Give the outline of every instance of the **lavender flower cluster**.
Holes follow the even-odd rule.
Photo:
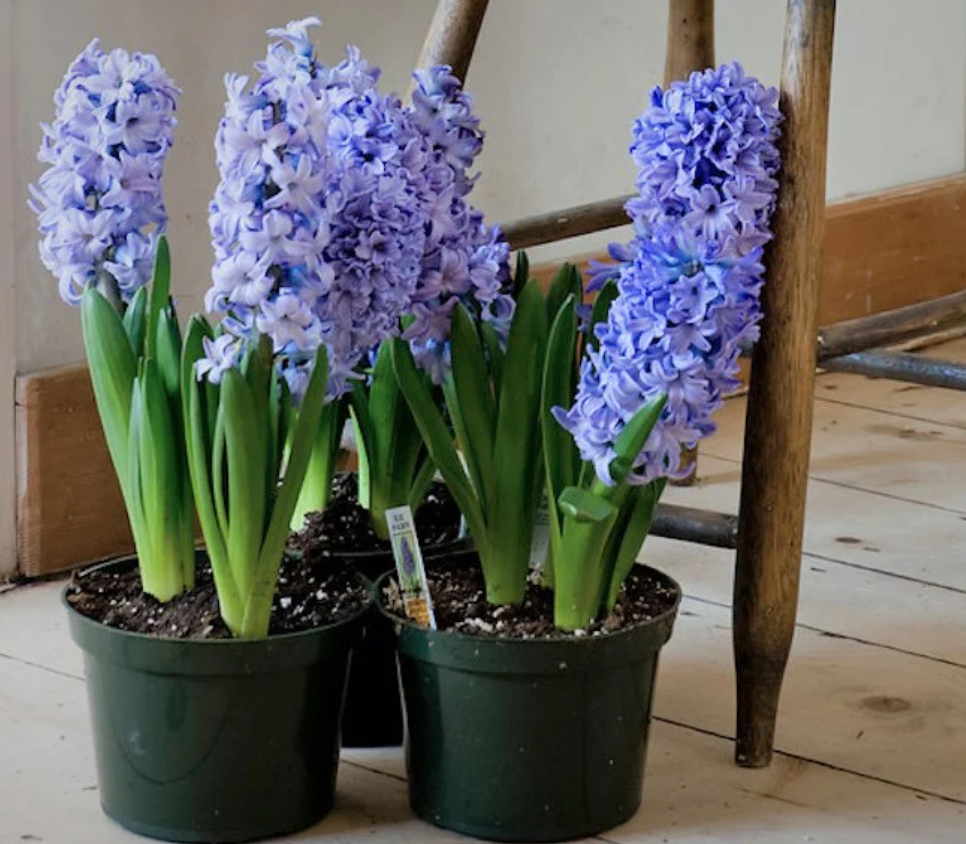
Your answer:
[[[498,227],[487,227],[482,214],[465,200],[475,182],[467,173],[482,149],[483,137],[478,118],[472,113],[473,101],[447,66],[437,66],[414,73],[416,83],[410,115],[419,135],[425,163],[424,179],[427,186],[427,235],[420,276],[413,298],[413,321],[403,336],[410,341],[416,360],[438,383],[448,365],[448,341],[454,309],[460,302],[485,321],[492,323],[502,337],[507,336],[515,302],[506,292],[509,279],[509,246]]]
[[[761,313],[758,299],[763,282],[762,247],[772,236],[767,224],[775,204],[779,156],[776,144],[781,118],[775,89],[767,89],[735,63],[701,73],[653,93],[650,107],[636,123],[631,151],[640,169],[637,185],[640,194],[627,204],[638,234],[629,246],[611,249],[621,263],[596,272],[596,286],[616,275],[619,293],[605,322],[596,328],[600,346],[583,361],[575,405],[568,411],[554,409],[558,420],[574,437],[584,459],[592,461],[601,480],[610,484],[609,466],[615,455],[614,442],[625,424],[643,405],[666,393],[666,408],[637,460],[630,481],[642,484],[661,476],[681,477],[680,452],[715,430],[711,417],[728,393],[737,387],[738,356],[743,345],[756,339]]]
[[[330,395],[339,393],[356,360],[336,352],[350,345],[346,338],[365,331],[370,321],[370,308],[355,306],[352,289],[343,289],[325,253],[331,242],[326,190],[339,168],[329,150],[329,104],[321,67],[316,60],[307,29],[319,21],[311,18],[268,33],[280,39],[270,45],[266,60],[255,65],[260,75],[249,91],[247,75],[226,75],[228,101],[214,143],[221,178],[208,214],[215,259],[206,309],[226,314],[222,324],[227,334],[207,346],[208,361],[202,368],[214,382],[237,361],[243,339],[257,329],[271,337],[276,352],[283,356],[285,371],[295,394],[301,392],[307,377],[307,365],[322,342],[330,350]]]
[[[161,184],[165,160],[172,143],[172,132],[177,122],[174,114],[180,92],[154,56],[117,49],[106,54],[95,39],[72,63],[54,97],[56,110],[53,124],[43,126],[44,136],[37,158],[50,166],[32,187],[30,207],[38,216],[41,237],[40,254],[44,265],[58,278],[60,295],[69,305],[78,305],[86,288],[95,283],[114,303],[129,302],[136,291],[150,280],[157,241],[167,222]]]
[[[397,329],[401,316],[419,307],[411,332],[416,343],[427,336],[444,340],[449,331],[436,330],[435,306],[443,296],[478,290],[483,307],[496,300],[508,250],[492,235],[462,201],[472,184],[464,173],[478,151],[480,138],[466,100],[446,68],[433,69],[424,76],[435,88],[423,84],[412,109],[378,91],[379,70],[370,67],[353,47],[342,63],[328,68],[317,60],[307,30],[320,21],[310,18],[269,33],[281,39],[270,46],[267,60],[256,66],[260,76],[249,93],[247,77],[228,76],[229,99],[216,141],[221,180],[209,213],[216,260],[207,308],[227,314],[223,324],[234,339],[210,344],[209,376],[216,380],[237,358],[241,339],[256,329],[272,337],[293,392],[298,396],[308,377],[308,363],[321,343],[328,347],[330,370],[329,397],[346,393],[362,359]]]

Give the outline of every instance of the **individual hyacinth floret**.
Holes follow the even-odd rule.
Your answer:
[[[633,153],[641,171],[637,183],[642,195],[627,204],[635,216],[637,236],[629,246],[613,249],[622,264],[597,273],[598,283],[616,275],[619,292],[606,321],[595,328],[600,346],[584,360],[575,404],[568,410],[554,409],[559,422],[572,433],[584,459],[593,461],[599,479],[609,484],[615,439],[638,410],[664,393],[668,397],[664,410],[636,462],[631,482],[645,483],[663,476],[682,477],[681,451],[715,430],[711,417],[728,393],[736,389],[740,348],[756,339],[761,314],[759,296],[763,280],[762,247],[772,236],[767,224],[775,203],[779,162],[776,144],[781,117],[775,106],[777,91],[765,88],[735,64],[693,75],[686,83],[673,83],[668,92],[655,91],[649,110],[635,123]]]
[[[416,360],[438,382],[448,365],[448,341],[453,312],[460,302],[483,320],[492,323],[502,337],[506,335],[515,305],[506,290],[509,279],[509,246],[498,227],[487,227],[481,213],[466,200],[476,179],[467,174],[482,149],[483,135],[473,111],[473,101],[447,66],[436,66],[414,73],[416,84],[409,112],[421,138],[421,152],[425,159],[424,179],[428,204],[427,236],[420,277],[413,297],[413,321],[403,336],[410,340]]]
[[[37,158],[49,166],[32,190],[31,208],[38,214],[41,237],[40,253],[44,265],[58,278],[61,297],[69,304],[78,306],[85,289],[94,283],[114,303],[129,302],[137,290],[149,281],[158,239],[167,222],[161,184],[165,160],[172,143],[172,132],[177,122],[174,115],[180,93],[155,56],[116,49],[105,53],[95,39],[72,63],[54,97],[56,112],[53,124],[43,126],[44,136]]]
[[[269,33],[281,39],[270,46],[267,59],[255,67],[261,75],[249,92],[246,77],[228,76],[229,99],[216,141],[221,180],[209,215],[216,260],[207,307],[226,314],[225,328],[241,338],[257,329],[272,338],[294,393],[298,394],[307,377],[306,365],[320,344],[327,346],[330,370],[329,397],[345,393],[360,359],[395,329],[416,285],[425,237],[418,181],[419,162],[411,162],[413,132],[397,98],[380,96],[375,86],[378,76],[353,49],[344,63],[330,69],[318,62],[307,33],[319,20],[309,19]],[[209,369],[217,377],[221,359]]]

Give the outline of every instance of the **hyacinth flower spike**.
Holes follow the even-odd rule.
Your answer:
[[[215,140],[221,178],[209,215],[216,261],[206,302],[210,311],[224,314],[217,332],[201,318],[193,320],[186,339],[182,373],[190,382],[187,411],[192,426],[189,450],[192,480],[224,618],[234,636],[259,639],[268,633],[272,601],[286,541],[325,418],[352,388],[361,361],[395,329],[411,291],[408,276],[395,271],[396,264],[417,263],[421,252],[401,236],[394,242],[410,251],[393,251],[379,226],[382,213],[391,228],[419,228],[408,212],[406,174],[396,173],[371,185],[368,174],[339,152],[333,139],[347,138],[339,109],[369,87],[370,78],[358,63],[328,69],[318,62],[307,31],[319,21],[309,18],[277,31],[252,87],[244,77],[228,76],[226,111]],[[352,257],[367,251],[371,259],[363,264]],[[371,152],[382,149],[380,138],[372,138]]]
[[[551,560],[555,590],[555,622],[564,629],[579,629],[613,607],[648,530],[667,478],[682,475],[681,453],[715,430],[712,415],[737,386],[738,360],[742,347],[756,338],[764,273],[761,246],[772,237],[767,224],[775,203],[778,129],[777,90],[765,88],[734,64],[701,73],[653,93],[650,107],[635,125],[632,153],[639,166],[639,196],[627,203],[638,235],[631,244],[611,249],[621,263],[609,268],[595,267],[591,286],[601,287],[579,373],[575,399],[568,410],[568,385],[563,374],[547,370],[543,393],[545,453],[552,503]],[[548,360],[574,360],[573,319],[565,308],[552,330]]]
[[[466,201],[475,181],[468,173],[482,147],[483,133],[472,111],[472,100],[446,66],[438,66],[416,72],[412,106],[393,112],[399,148],[404,149],[404,162],[417,188],[418,208],[423,220],[421,253],[411,302],[401,323],[427,389],[436,392],[447,383],[450,367],[450,330],[456,306],[461,303],[483,322],[491,345],[503,346],[515,303],[507,291],[509,248],[499,229],[486,227],[482,215]],[[436,469],[396,380],[388,342],[376,351],[372,367],[352,390],[351,411],[359,454],[359,498],[371,514],[371,524],[377,536],[388,537],[385,510],[407,503],[414,511],[422,502]]]
[[[180,332],[170,291],[171,263],[164,232],[167,220],[161,185],[165,161],[171,146],[179,91],[154,56],[116,49],[105,53],[94,40],[73,62],[55,96],[56,118],[45,130],[38,158],[49,167],[32,190],[31,208],[38,214],[42,263],[58,278],[61,297],[70,305],[80,306],[84,343],[99,413],[135,541],[143,590],[163,602],[193,587],[195,566],[193,505],[187,470],[181,413]]]

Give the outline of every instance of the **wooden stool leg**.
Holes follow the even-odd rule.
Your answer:
[[[440,0],[424,44],[417,67],[422,68],[441,64],[450,66],[455,76],[464,83],[489,0]]]
[[[714,0],[670,0],[667,36],[667,46],[664,79],[665,86],[676,80],[686,79],[692,71],[703,70],[714,66]],[[682,454],[682,465],[690,468],[685,478],[670,481],[674,486],[690,486],[696,481],[698,450],[696,445]]]
[[[734,589],[734,640],[737,683],[737,764],[749,767],[766,767],[772,756],[778,700],[795,627],[811,434],[817,331],[816,320],[824,229],[826,154],[835,0],[788,0],[782,76],[781,109],[785,117],[780,145],[782,156],[781,186],[774,224],[775,237],[768,252],[761,338],[754,350],[745,439],[738,550]]]

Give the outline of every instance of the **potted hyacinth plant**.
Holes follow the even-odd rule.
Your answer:
[[[756,336],[764,271],[761,260],[777,189],[778,91],[766,88],[733,63],[657,90],[633,131],[639,195],[627,205],[637,231],[632,243],[614,250],[621,263],[595,272],[599,295],[591,307],[574,268],[564,267],[546,295],[531,281],[519,293],[505,351],[489,349],[474,315],[457,306],[450,337],[452,366],[444,392],[465,460],[461,460],[441,414],[421,381],[409,347],[400,339],[391,340],[395,372],[429,450],[463,512],[481,565],[431,566],[427,577],[437,627],[429,629],[404,618],[391,577],[379,583],[383,610],[396,624],[408,726],[407,757],[411,803],[421,818],[461,832],[495,840],[552,841],[594,835],[631,817],[640,803],[652,694],[660,650],[671,634],[681,590],[668,576],[635,563],[668,477],[681,473],[681,452],[715,429],[711,416],[736,385],[740,350]],[[549,508],[549,550],[540,572],[530,571],[529,556],[536,508],[545,489]]]
[[[474,182],[466,173],[481,149],[482,135],[470,100],[446,66],[417,72],[412,105],[404,106],[396,95],[382,95],[378,89],[379,70],[368,65],[357,49],[349,47],[345,61],[330,69],[314,59],[313,72],[330,97],[328,148],[354,174],[350,192],[329,192],[346,200],[329,204],[330,238],[323,255],[335,278],[348,289],[388,291],[395,300],[378,314],[385,322],[404,305],[405,338],[411,343],[429,389],[445,365],[442,354],[453,308],[462,301],[499,333],[512,311],[512,300],[503,293],[508,248],[499,231],[486,228],[481,214],[465,202]],[[372,581],[394,567],[385,511],[407,504],[418,517],[427,557],[454,551],[461,517],[445,486],[434,479],[435,469],[396,381],[387,344],[383,343],[363,360],[347,394],[326,407],[293,520],[293,546],[318,566],[333,560],[347,561]],[[352,661],[343,725],[343,743],[348,746],[384,746],[402,743],[403,729],[391,628],[373,611]],[[358,473],[335,474],[345,417],[350,417],[358,456]],[[302,345],[319,344],[320,337],[306,337]]]
[[[390,288],[360,301],[350,282],[337,278],[326,258],[331,218],[356,179],[352,167],[328,149],[332,92],[320,83],[303,21],[278,30],[253,84],[231,73],[226,79],[228,98],[215,143],[221,178],[210,215],[215,260],[208,309],[224,317],[215,329],[200,314],[191,318],[182,344],[168,295],[170,273],[160,186],[165,155],[170,147],[177,90],[153,56],[101,51],[95,42],[74,62],[56,96],[57,118],[46,131],[40,158],[50,165],[34,193],[42,237],[41,253],[69,301],[80,301],[95,394],[136,539],[138,558],[84,571],[65,591],[72,634],[85,653],[102,806],[110,816],[143,835],[183,841],[239,841],[282,834],[314,824],[333,802],[343,696],[350,652],[370,602],[366,581],[344,566],[319,569],[285,552],[292,518],[326,408],[349,389],[360,359],[396,326],[407,299]],[[194,518],[180,519],[185,498],[194,501],[206,548],[194,561]],[[155,563],[180,572],[158,579],[167,591],[151,588]]]

